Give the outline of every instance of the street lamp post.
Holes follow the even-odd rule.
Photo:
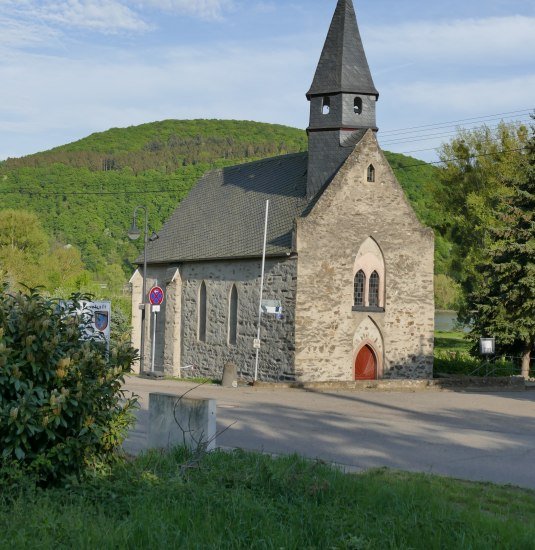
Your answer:
[[[128,237],[132,240],[136,240],[140,237],[141,233],[136,224],[136,218],[139,210],[143,210],[145,214],[144,227],[143,268],[142,304],[139,306],[142,311],[141,327],[140,360],[140,374],[144,374],[145,356],[145,334],[146,312],[147,282],[147,255],[148,233],[148,211],[146,206],[137,206],[134,211],[132,225],[128,233]]]

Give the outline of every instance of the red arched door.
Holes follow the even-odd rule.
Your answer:
[[[355,363],[355,380],[375,380],[377,377],[377,360],[374,352],[370,346],[366,345],[360,351],[357,356]]]

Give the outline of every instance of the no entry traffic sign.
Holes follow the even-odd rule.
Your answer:
[[[164,300],[164,292],[162,288],[158,286],[155,286],[150,290],[149,295],[150,304],[158,306],[162,304]]]

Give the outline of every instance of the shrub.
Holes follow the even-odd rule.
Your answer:
[[[4,287],[0,297],[0,448],[2,465],[16,462],[25,470],[37,476],[42,485],[55,483],[72,474],[80,476],[89,464],[108,463],[114,459],[132,421],[136,398],[127,398],[121,388],[125,373],[129,371],[137,353],[128,344],[113,345],[108,355],[104,342],[95,340],[81,341],[81,328],[89,326],[88,314],[80,313],[80,301],[88,296],[73,296],[71,304],[62,309],[58,301],[46,299],[37,291],[31,290],[27,293],[8,293]]]

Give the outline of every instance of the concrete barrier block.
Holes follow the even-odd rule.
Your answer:
[[[168,448],[176,446],[184,446],[195,451],[200,445],[205,445],[207,450],[213,450],[216,446],[216,401],[212,399],[181,398],[175,395],[153,393],[149,395],[149,448]]]

